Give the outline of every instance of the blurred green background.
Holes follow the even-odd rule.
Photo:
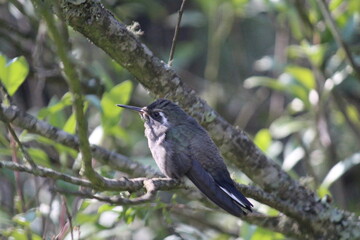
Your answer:
[[[190,86],[228,121],[246,131],[263,151],[293,176],[318,193],[320,198],[328,195],[336,206],[360,214],[360,206],[360,79],[348,63],[349,58],[335,41],[315,0],[243,0],[221,1],[194,0],[187,1],[178,38],[173,67],[185,83]],[[2,0],[0,6],[0,77],[10,96],[12,104],[70,133],[75,133],[75,122],[71,110],[71,100],[55,51],[54,45],[47,33],[46,25],[36,13],[30,1],[24,0]],[[139,162],[156,167],[149,154],[141,120],[137,115],[113,107],[115,103],[143,106],[148,104],[154,99],[127,71],[81,35],[70,28],[69,32],[75,69],[79,72],[86,97],[90,137],[91,142],[131,157]],[[74,217],[75,225],[81,225],[89,239],[173,239],[213,239],[233,239],[240,232],[243,239],[284,239],[281,235],[243,223],[231,217],[224,217],[222,221],[213,216],[212,224],[220,224],[220,229],[214,230],[210,224],[203,226],[182,221],[186,216],[171,213],[163,203],[136,207],[120,208],[88,201],[81,202],[68,195],[72,208],[81,205]],[[18,240],[26,237],[21,228],[30,228],[34,238],[58,232],[55,218],[47,221],[53,223],[44,234],[44,228],[34,226],[46,212],[41,206],[49,207],[62,201],[38,200],[40,194],[51,198],[51,194],[29,175],[22,174],[17,181],[14,173],[6,169],[0,169],[0,201],[0,233]],[[123,1],[103,0],[103,5],[125,24],[132,25],[138,21],[143,34],[138,38],[151,49],[154,55],[167,62],[181,1],[151,0]],[[326,2],[340,34],[341,39],[348,47],[355,63],[360,64],[360,0],[332,0]],[[18,130],[22,141],[39,164],[72,173],[79,167],[76,161],[77,152],[47,139]],[[5,127],[1,122],[0,157],[5,160],[12,155]],[[18,181],[23,184],[26,207],[21,212],[15,186]],[[97,166],[103,175],[110,177],[122,176],[106,166]],[[236,169],[231,169],[234,177],[245,183],[250,181]],[[265,206],[256,205],[260,210],[269,214],[278,214]],[[8,83],[11,79],[19,79],[19,85]],[[172,196],[172,201],[186,201]],[[12,65],[17,70],[8,72]],[[2,94],[3,103],[7,98]],[[164,193],[164,198],[170,197]]]

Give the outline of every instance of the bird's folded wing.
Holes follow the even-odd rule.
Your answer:
[[[252,212],[251,206],[252,208],[253,206],[245,197],[242,193],[237,190],[232,181],[233,180],[227,179],[215,179],[215,181],[224,192],[228,195],[238,204],[242,207],[245,208],[251,212]]]
[[[240,204],[236,203],[232,197],[223,189],[224,187],[219,186],[217,182],[213,178],[201,165],[198,161],[194,160],[190,169],[186,174],[189,179],[198,187],[198,189],[217,205],[231,214],[238,217],[242,216],[246,213],[241,209]]]

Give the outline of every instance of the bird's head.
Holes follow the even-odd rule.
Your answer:
[[[128,109],[139,112],[140,115],[146,124],[153,125],[163,125],[169,127],[177,124],[186,120],[187,115],[179,106],[172,102],[166,99],[159,99],[145,107],[138,107],[125,105],[117,104],[118,107],[122,107]]]

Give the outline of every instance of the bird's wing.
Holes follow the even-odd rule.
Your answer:
[[[219,179],[219,177],[215,177],[214,179],[216,183],[221,189],[224,192],[237,204],[246,209],[252,212],[251,206],[252,208],[253,206],[246,198],[242,193],[237,190],[234,184],[230,178],[224,178],[222,175]]]
[[[223,190],[221,186],[216,183],[214,179],[201,165],[198,161],[193,161],[192,167],[185,175],[196,185],[198,189],[212,201],[217,205],[231,214],[238,217],[242,216],[246,214],[238,204],[231,198],[227,192]]]
[[[178,125],[173,128],[171,133],[167,134],[168,141],[176,145],[174,155],[177,156],[176,160],[185,163],[191,162],[191,167],[185,174],[197,187],[200,191],[216,204],[234,216],[242,216],[247,213],[241,208],[251,211],[252,204],[236,189],[232,181],[225,165],[215,145],[202,127],[194,125]]]

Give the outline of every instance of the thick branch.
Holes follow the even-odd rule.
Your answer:
[[[79,142],[78,137],[65,132],[57,128],[52,126],[45,122],[37,119],[29,114],[19,111],[15,106],[7,107],[1,106],[3,114],[0,118],[3,122],[7,121],[14,124],[19,127],[33,133],[43,136],[73,149],[79,150]],[[96,145],[92,145],[91,148],[93,156],[97,158],[102,164],[106,164],[119,171],[127,173],[133,177],[146,176],[160,176],[160,173],[150,167],[146,167],[138,163],[131,160],[125,156],[114,152],[109,151]]]

